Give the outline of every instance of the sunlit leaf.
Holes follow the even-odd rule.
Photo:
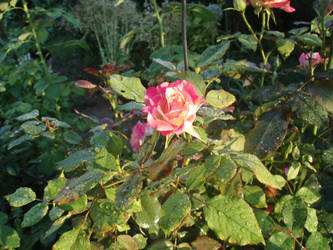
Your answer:
[[[48,210],[48,204],[43,202],[42,202],[40,203],[39,203],[34,206],[24,214],[24,217],[22,222],[21,225],[22,228],[27,227],[29,227],[36,224],[47,214]]]
[[[197,64],[198,67],[204,67],[214,63],[218,60],[222,58],[230,47],[230,41],[228,40],[223,40],[220,44],[216,45],[213,45],[207,48],[201,55]]]
[[[13,193],[4,197],[7,199],[11,206],[16,207],[20,207],[32,202],[33,201],[36,199],[36,195],[34,191],[30,188],[26,187],[20,187]]]
[[[222,89],[218,90],[212,90],[207,93],[206,98],[206,103],[214,107],[215,108],[221,109],[225,108],[229,106],[236,101],[236,100],[235,96],[228,92]]]
[[[218,195],[213,198],[207,202],[207,206],[204,209],[204,214],[209,228],[213,230],[218,236],[222,240],[228,241],[229,243],[244,246],[242,245],[265,243],[262,233],[255,216],[251,208],[244,200],[237,198],[231,198],[226,196]]]
[[[61,161],[56,163],[58,169],[62,169],[65,171],[71,171],[78,167],[79,165],[85,161],[89,161],[94,160],[95,156],[95,155],[92,151],[86,150],[81,150],[70,154],[67,158]]]

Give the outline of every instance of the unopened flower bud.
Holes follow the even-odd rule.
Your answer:
[[[247,5],[246,2],[246,0],[233,0],[233,5],[235,10],[236,8],[236,10],[241,12],[245,10]]]

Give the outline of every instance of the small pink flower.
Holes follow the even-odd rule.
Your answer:
[[[289,169],[290,168],[286,167],[284,168],[285,174],[286,175],[288,175]]]
[[[138,121],[136,125],[133,127],[131,135],[130,142],[132,148],[134,152],[137,152],[144,142],[144,139],[146,135],[151,134],[151,127],[147,124]]]
[[[192,124],[196,117],[196,113],[200,107],[204,102],[204,97],[198,96],[195,87],[190,82],[183,80],[179,80],[171,83],[165,82],[156,87],[149,87],[146,92],[145,97],[145,102],[146,106],[142,110],[148,113],[147,118],[147,122],[151,127],[160,132],[165,136],[169,134],[180,134],[186,131],[190,131],[192,128]]]
[[[294,8],[290,6],[290,1],[282,0],[247,0],[247,4],[251,4],[254,8],[259,9],[264,8],[268,10],[272,8],[278,8],[289,13],[294,12],[295,10]]]
[[[310,59],[311,57],[312,66],[315,67],[319,64],[323,63],[325,59],[320,56],[320,53],[316,52],[315,53],[309,52],[307,54],[303,53],[301,55],[299,58],[299,64],[304,67],[310,67]]]

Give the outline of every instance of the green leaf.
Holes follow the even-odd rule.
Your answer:
[[[255,122],[255,127],[248,132],[246,136],[245,148],[245,152],[257,155],[259,158],[263,158],[263,157],[276,151],[280,146],[284,139],[286,135],[289,122],[286,118],[284,113],[280,112],[269,112],[261,116],[259,120]]]
[[[186,187],[188,190],[189,191],[198,189],[205,184],[206,179],[205,178],[206,169],[204,165],[200,165],[192,170],[186,181]]]
[[[89,161],[94,160],[95,156],[96,155],[92,152],[86,149],[85,150],[81,150],[70,154],[67,158],[61,161],[56,163],[58,169],[62,169],[65,171],[71,171],[75,169],[81,164],[85,161]]]
[[[153,58],[152,60],[157,63],[168,69],[172,71],[177,71],[177,70],[176,66],[172,63],[168,61],[163,60],[159,58]]]
[[[252,185],[247,185],[243,187],[244,197],[245,201],[247,201],[250,205],[255,207],[258,208],[265,208],[267,207],[265,195],[264,191],[258,186]]]
[[[227,107],[234,103],[236,100],[235,96],[228,92],[222,89],[218,90],[212,90],[207,93],[206,98],[206,104],[208,104],[214,107],[215,108],[222,109]]]
[[[65,211],[62,209],[56,206],[57,207],[54,207],[50,210],[49,215],[49,216],[52,221],[56,221],[55,220],[60,218],[60,217]]]
[[[60,176],[52,180],[48,181],[48,183],[44,190],[44,199],[48,200],[49,201],[53,200],[59,192],[61,190],[66,186],[67,180],[63,175]]]
[[[39,110],[35,109],[31,111],[32,112],[27,113],[15,118],[16,120],[20,121],[24,121],[33,119],[39,116]]]
[[[287,179],[289,181],[295,179],[297,176],[301,167],[301,164],[298,162],[292,162],[288,170]]]
[[[171,241],[165,240],[159,240],[157,241],[156,241],[150,246],[149,247],[147,250],[171,250],[175,249],[173,247],[173,243]]]
[[[78,145],[82,141],[82,137],[80,135],[73,131],[68,131],[68,130],[64,132],[63,137],[64,135],[64,140],[69,143],[74,145]]]
[[[139,78],[131,77],[127,77],[119,75],[111,75],[109,80],[107,82],[107,86],[111,88],[113,90],[119,95],[123,96],[127,99],[133,100],[140,103],[144,102],[144,97],[146,90],[144,86],[142,84],[140,79]]]
[[[309,86],[309,90],[312,96],[319,104],[325,108],[328,112],[333,113],[333,83],[332,85],[333,77],[330,81],[326,81],[324,80],[320,81],[316,81]]]
[[[295,243],[294,239],[284,232],[275,232],[269,239],[267,243],[266,250],[288,250],[295,249]]]
[[[24,131],[24,132],[33,136],[37,136],[38,135],[42,132],[46,130],[46,126],[44,125],[42,125],[38,122],[33,120],[31,121],[27,121],[22,124],[21,127]]]
[[[44,202],[42,202],[37,204],[27,211],[24,215],[23,222],[22,220],[21,226],[22,228],[27,227],[29,227],[36,224],[41,220],[42,220],[47,213],[48,211],[48,204]]]
[[[8,215],[7,214],[0,211],[0,225],[6,224],[8,220]]]
[[[229,155],[223,155],[219,156],[216,156],[217,159],[214,172],[212,172],[212,177],[217,179],[219,185],[223,185],[226,184],[231,181],[231,180],[236,174],[237,170],[237,166],[234,161],[233,162]]]
[[[307,207],[305,203],[298,197],[294,198],[286,201],[283,207],[282,216],[283,214],[283,219],[289,230],[289,231],[294,232],[293,233],[295,237],[299,237],[301,236],[303,232],[303,228],[307,217]]]
[[[69,180],[65,188],[62,189],[55,198],[54,201],[59,205],[70,203],[76,200],[86,193],[88,191],[94,187],[102,178],[104,174],[103,172],[98,171],[88,171],[83,175],[79,177],[75,178]]]
[[[312,204],[316,202],[320,199],[320,194],[317,190],[302,186],[296,193],[296,197],[300,197],[305,203]]]
[[[20,246],[20,238],[17,232],[17,231],[10,227],[5,225],[0,225],[0,245],[10,249],[19,248]]]
[[[118,105],[116,106],[116,110],[121,111],[131,111],[135,110],[142,111],[142,109],[144,106],[144,104],[135,102],[133,101],[131,101],[127,103],[122,105]]]
[[[71,250],[75,250],[84,249],[90,250],[91,248],[90,240],[89,239],[87,234],[83,231],[81,231],[77,237],[77,238],[74,244],[72,245]]]
[[[193,84],[196,89],[198,95],[203,96],[204,96],[206,89],[206,85],[201,75],[195,73],[191,71],[187,71],[185,72],[177,73],[177,75],[181,80],[185,80]]]
[[[62,234],[59,240],[53,245],[52,249],[55,250],[71,250],[77,239],[80,232],[80,229],[78,228],[74,228],[76,229],[72,229],[72,230]]]
[[[200,152],[205,148],[206,148],[206,145],[201,142],[197,141],[193,141],[185,145],[184,149],[182,150],[182,154],[186,156],[189,155],[193,155]]]
[[[317,47],[321,47],[322,45],[322,40],[316,34],[304,33],[306,34],[298,35],[297,34],[296,39],[302,42],[307,45]]]
[[[254,173],[254,174],[259,182],[277,189],[281,189],[285,184],[285,181],[283,177],[279,175],[272,175],[266,168],[260,160],[254,155],[243,153],[239,153],[236,155],[231,157],[238,165]]]
[[[229,49],[230,45],[230,41],[228,40],[223,40],[220,44],[216,45],[213,45],[207,48],[201,55],[197,64],[198,67],[203,67],[208,66],[212,64],[216,63],[216,61],[222,58],[225,54],[228,49]]]
[[[142,228],[149,229],[149,231],[153,232],[158,230],[158,224],[160,217],[161,206],[159,202],[158,198],[155,194],[154,196],[148,195],[144,195],[146,196],[141,197],[141,200],[142,212],[135,213],[134,218],[137,224]]]
[[[311,125],[320,126],[327,123],[328,119],[328,114],[326,110],[314,99],[311,97],[306,97],[299,95],[294,99],[294,105],[292,108],[296,113],[299,116],[306,122]]]
[[[95,225],[96,228],[97,226],[97,231],[101,231],[109,230],[116,225],[119,225],[123,223],[120,217],[120,213],[119,209],[115,206],[115,203],[104,199],[98,199],[93,205],[90,211],[90,216]]]
[[[141,173],[133,173],[132,175],[128,177],[126,181],[117,189],[116,194],[116,204],[117,208],[121,208],[122,209],[126,208],[132,204],[140,192],[142,187],[142,177]]]
[[[294,49],[295,45],[295,41],[290,39],[277,39],[276,41],[276,45],[279,52],[282,56],[284,59],[288,58],[291,53]]]
[[[139,247],[136,241],[131,236],[127,235],[119,235],[117,238],[117,248],[118,246],[122,249],[131,250],[139,250]]]
[[[258,244],[260,243],[265,244],[261,231],[255,216],[250,206],[243,200],[239,198],[233,198],[221,195],[218,195],[208,201],[206,207],[204,207],[204,214],[209,228],[213,230],[218,236],[221,240],[226,241],[232,244],[236,244],[242,246],[250,244]]]
[[[260,209],[254,209],[254,212],[259,225],[262,231],[264,237],[271,235],[271,233],[275,231],[275,226],[277,226],[277,224],[274,220],[271,215],[266,214],[266,212]]]
[[[191,203],[189,198],[186,194],[177,193],[172,195],[168,198],[168,199],[162,206],[163,215],[160,220],[159,223],[161,228],[166,234],[170,234],[173,231],[178,227],[180,226],[184,218],[190,213],[191,207]]]
[[[117,171],[116,160],[114,156],[110,153],[109,154],[108,150],[104,147],[100,149],[98,149],[99,151],[95,156],[95,164],[97,165],[96,168],[100,170],[107,171]]]
[[[331,249],[329,245],[328,239],[324,238],[322,234],[319,232],[315,232],[311,234],[307,241],[305,246],[307,250],[329,250]]]
[[[147,238],[146,238],[141,234],[137,234],[133,236],[133,237],[137,243],[139,248],[140,249],[144,249],[146,247],[147,243]]]
[[[313,208],[307,207],[307,218],[305,223],[305,227],[308,231],[309,232],[313,233],[313,232],[317,231],[318,224],[318,220],[316,212],[317,210]]]
[[[240,35],[236,37],[241,44],[245,49],[251,50],[255,52],[257,50],[257,46],[258,42],[257,41],[253,36],[253,35],[240,34]]]
[[[5,196],[5,198],[9,201],[10,205],[11,206],[16,207],[20,207],[32,202],[33,201],[36,199],[36,195],[34,191],[31,189],[27,187],[20,187],[12,194]]]
[[[220,249],[221,245],[219,242],[213,239],[206,236],[200,236],[194,241],[190,244],[198,250],[216,250]]]
[[[8,150],[12,149],[12,148],[17,146],[23,143],[24,142],[32,140],[34,138],[30,135],[24,135],[22,136],[21,136],[18,138],[14,140],[9,143],[7,148]]]
[[[88,202],[86,193],[84,195],[74,201],[70,203],[65,203],[67,204],[60,205],[60,208],[66,211],[71,211],[75,210],[75,212],[79,213],[85,211],[87,207]]]

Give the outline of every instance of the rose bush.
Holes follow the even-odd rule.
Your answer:
[[[160,132],[165,136],[169,134],[179,134],[190,131],[192,128],[192,124],[196,117],[196,113],[200,107],[204,103],[204,99],[202,96],[198,96],[195,87],[190,82],[183,80],[179,80],[171,83],[165,82],[156,87],[149,87],[146,92],[145,97],[145,106],[142,111],[149,113],[147,115],[147,122],[151,127]]]

